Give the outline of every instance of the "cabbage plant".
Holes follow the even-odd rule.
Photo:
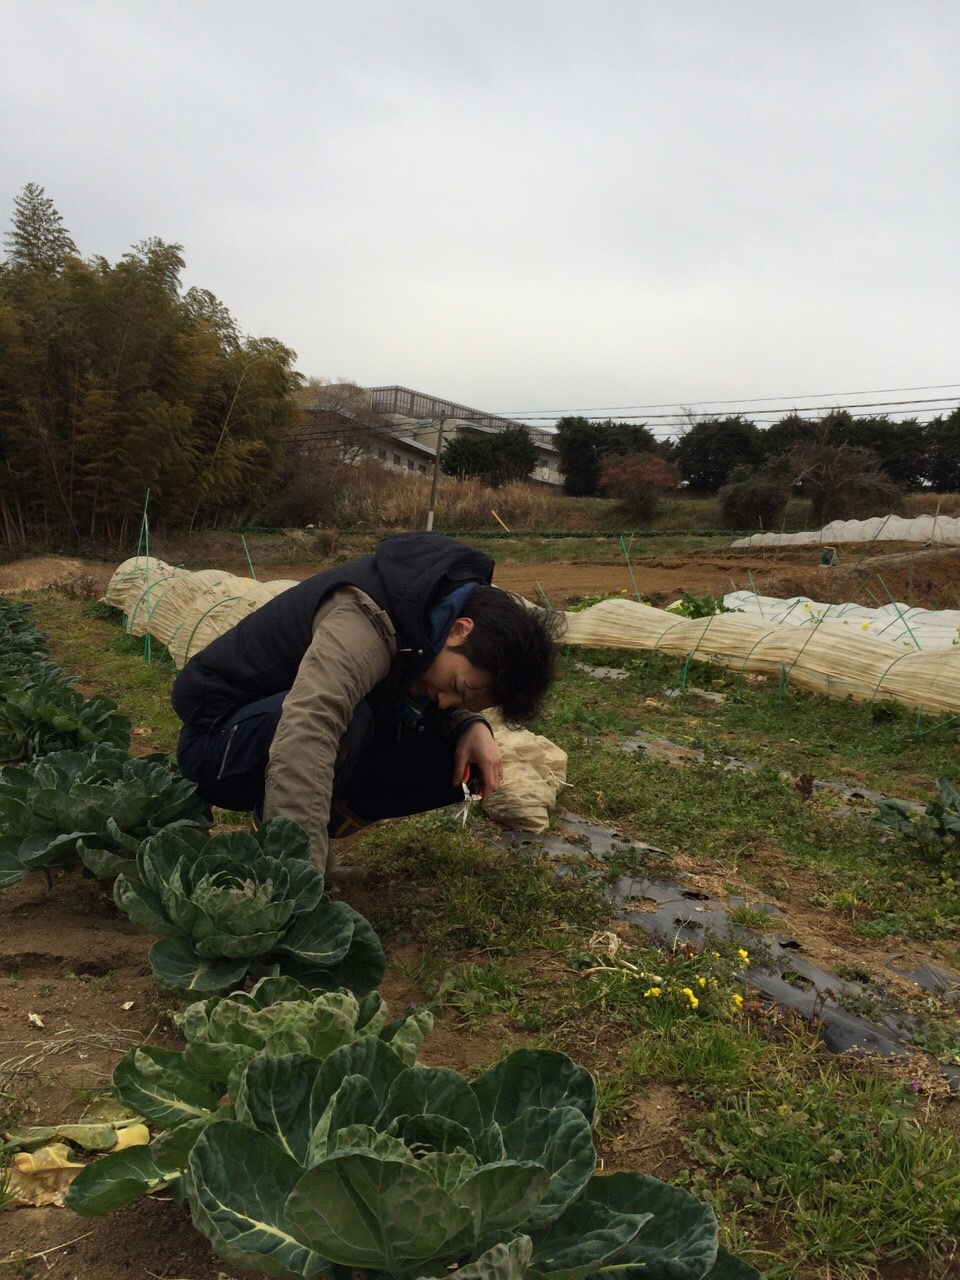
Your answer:
[[[183,778],[168,756],[158,753],[132,759],[120,746],[99,744],[86,751],[56,752],[22,765],[8,765],[0,771],[0,887],[14,883],[29,872],[80,860],[97,876],[110,877],[133,864],[133,856],[144,839],[164,829],[187,827],[203,831],[209,827],[209,813],[192,783]]]
[[[249,993],[241,991],[191,1004],[182,1015],[181,1029],[187,1043],[183,1054],[184,1064],[197,1074],[223,1082],[233,1096],[243,1070],[259,1052],[277,1056],[297,1052],[319,1059],[365,1035],[373,1035],[390,1044],[409,1066],[413,1064],[434,1019],[427,1009],[419,1009],[401,1018],[389,1022],[385,1003],[375,990],[359,1000],[346,989],[319,994],[288,977],[267,977],[256,983]]]
[[[187,1045],[182,1053],[145,1045],[130,1050],[115,1068],[112,1079],[114,1095],[130,1110],[161,1131],[147,1147],[114,1152],[88,1165],[70,1187],[67,1205],[82,1216],[98,1216],[173,1183],[180,1178],[194,1144],[209,1122],[234,1116],[230,1100],[236,1096],[246,1067],[257,1055],[296,1052],[319,1059],[365,1035],[385,1041],[410,1066],[434,1020],[426,1009],[389,1022],[380,994],[373,992],[359,1000],[346,991],[316,993],[287,977],[265,977],[247,993],[241,991],[195,1003],[183,1012],[181,1026]]]
[[[521,1049],[472,1082],[449,1069],[408,1066],[388,1044],[366,1036],[318,1061],[301,1054],[256,1056],[247,1066],[235,1102],[235,1117],[208,1125],[191,1150],[184,1186],[195,1224],[230,1264],[290,1277],[337,1275],[411,1277],[551,1277],[555,1280],[584,1280],[594,1274],[633,1280],[758,1280],[758,1272],[720,1249],[713,1209],[684,1191],[640,1174],[597,1175],[592,1138],[594,1088],[590,1074],[560,1053]]]
[[[23,670],[0,676],[0,761],[28,760],[54,752],[85,747],[103,741],[123,748],[129,746],[131,721],[120,713],[114,700],[100,694],[86,700],[56,666],[47,663],[30,670]]]
[[[31,606],[0,600],[0,761],[19,761],[66,749],[81,748],[95,742],[108,742],[124,747],[129,745],[131,721],[118,713],[116,703],[100,694],[86,701],[73,687],[77,677],[69,677],[48,658],[47,636],[38,630],[30,620]]]
[[[24,603],[14,603],[0,596],[0,674],[5,675],[20,671],[42,669],[46,663],[48,653],[47,636],[34,625],[31,618],[32,606]]]
[[[265,822],[255,833],[229,832],[210,837],[185,828],[168,829],[142,843],[136,857],[136,871],[119,875],[114,886],[115,903],[138,925],[161,936],[148,953],[154,976],[162,987],[188,997],[218,995],[241,986],[245,978],[285,974],[314,989],[334,990],[341,987],[363,996],[380,983],[386,965],[382,947],[368,920],[346,904],[323,897],[324,879],[311,862],[308,837],[297,824],[284,817]]]
[[[623,1280],[760,1280],[756,1271],[719,1248],[714,1212],[686,1192],[641,1174],[596,1175],[592,1135],[595,1093],[590,1073],[560,1053],[520,1049],[472,1082],[446,1068],[419,1067],[414,1060],[430,1016],[423,1013],[389,1024],[377,995],[356,1002],[340,992],[310,1000],[295,983],[268,977],[248,992],[193,1004],[182,1019],[188,1046],[182,1055],[148,1047],[130,1052],[114,1073],[114,1088],[123,1101],[165,1130],[147,1147],[106,1155],[78,1175],[67,1196],[67,1206],[86,1216],[100,1215],[161,1187],[189,1203],[195,1224],[231,1265],[279,1276],[382,1277],[454,1276],[459,1280],[581,1280],[598,1275]],[[276,1049],[292,1036],[328,1053],[274,1053],[247,1043],[257,1025]],[[242,1062],[215,1050],[234,1045],[253,1052]],[[226,1103],[222,1093],[224,1072],[231,1074]]]

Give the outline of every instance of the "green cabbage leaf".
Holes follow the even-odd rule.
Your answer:
[[[584,1280],[593,1275],[632,1280],[759,1280],[757,1271],[720,1250],[712,1209],[686,1192],[640,1174],[597,1175],[592,1140],[594,1088],[590,1074],[559,1053],[521,1049],[472,1082],[449,1069],[407,1065],[389,1042],[368,1035],[343,1046],[320,1061],[301,1054],[254,1056],[243,1074],[235,1101],[235,1117],[207,1127],[192,1149],[183,1186],[196,1224],[224,1259],[279,1275],[312,1276],[345,1266],[358,1275],[405,1277],[454,1276],[462,1280]]]
[[[80,861],[97,876],[110,877],[133,865],[133,856],[142,841],[162,830],[185,828],[207,831],[210,817],[193,784],[184,779],[168,756],[158,753],[132,759],[121,747],[100,743],[86,751],[60,751],[20,765],[10,765],[0,769],[0,875],[0,887],[11,884],[29,872]]]
[[[323,898],[324,878],[310,861],[308,837],[291,819],[274,818],[253,833],[229,832],[212,837],[183,827],[167,829],[143,842],[136,855],[136,871],[119,875],[114,886],[115,903],[137,924],[161,938],[150,950],[150,963],[159,985],[187,997],[220,995],[239,987],[246,976],[288,975],[311,989],[335,990],[343,987],[362,997],[376,988],[383,976],[385,961],[382,946],[366,919],[344,903]]]

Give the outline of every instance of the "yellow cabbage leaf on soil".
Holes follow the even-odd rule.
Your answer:
[[[13,1156],[6,1174],[4,1190],[11,1198],[12,1206],[38,1207],[52,1205],[63,1206],[65,1194],[71,1183],[85,1165],[73,1162],[71,1149],[64,1143],[55,1143],[32,1152],[19,1152]]]
[[[136,1123],[117,1130],[117,1140],[115,1146],[110,1150],[114,1152],[135,1146],[148,1145],[150,1141],[150,1134],[146,1125],[142,1123]]]

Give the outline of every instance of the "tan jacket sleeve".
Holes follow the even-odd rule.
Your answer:
[[[322,872],[327,866],[328,832],[334,771],[339,742],[358,704],[387,673],[397,646],[392,622],[379,606],[359,588],[345,587],[338,590],[316,611],[312,641],[300,664],[293,686],[285,699],[279,724],[270,749],[265,791],[264,818],[282,815],[297,821],[310,837],[313,862]]]

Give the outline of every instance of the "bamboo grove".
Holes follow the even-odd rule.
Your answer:
[[[83,260],[53,204],[37,184],[28,184],[17,198],[0,271],[0,546],[20,545],[33,538],[121,543],[136,529],[148,490],[152,519],[173,530],[241,521],[259,505],[280,471],[285,441],[297,420],[295,353],[276,339],[243,337],[225,306],[204,288],[182,289],[183,247],[153,237],[135,245],[114,265],[101,256]]]

